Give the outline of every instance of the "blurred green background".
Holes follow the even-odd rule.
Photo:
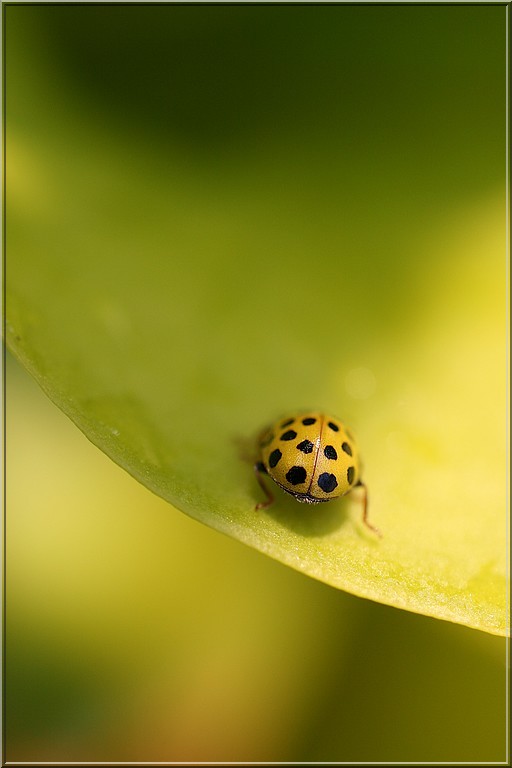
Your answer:
[[[255,498],[254,481],[223,446],[238,432],[245,435],[288,408],[322,404],[338,413],[340,400],[363,435],[371,489],[377,489],[376,523],[387,532],[382,549],[403,546],[405,567],[429,543],[425,520],[447,544],[432,559],[452,590],[447,550],[464,563],[475,539],[483,544],[493,600],[503,579],[504,535],[505,7],[491,6],[61,6],[9,6],[5,11],[8,203],[7,312],[11,347],[87,434],[150,487],[220,530],[250,530]],[[505,760],[505,639],[368,602],[311,580],[181,515],[105,458],[51,403],[16,363],[7,361],[6,760],[315,761],[497,761]],[[330,538],[284,504],[267,523],[271,539],[293,524],[287,552],[305,531],[321,542]],[[368,544],[352,537],[345,510],[323,522],[343,529],[344,545],[377,557]],[[114,419],[120,418],[125,443],[117,449]],[[174,424],[174,435],[154,428],[164,422]],[[176,451],[190,447],[190,463]],[[483,478],[472,487],[475,466]]]

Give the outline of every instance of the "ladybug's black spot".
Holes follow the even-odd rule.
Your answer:
[[[351,447],[347,442],[343,442],[342,446],[342,450],[347,454],[350,456],[352,456],[352,451]]]
[[[338,458],[336,449],[331,445],[327,445],[324,449],[324,453],[325,457],[332,460],[336,460]]]
[[[269,457],[269,465],[272,469],[273,468],[277,465],[282,456],[282,452],[278,449],[274,449],[271,453]]]
[[[285,421],[281,424],[281,428],[291,425],[294,421],[296,419],[292,418]]]
[[[353,483],[355,471],[354,466],[350,466],[347,471],[347,479],[349,484]]]
[[[288,441],[292,440],[296,438],[297,434],[298,433],[293,430],[289,430],[282,434],[280,439],[283,441]]]
[[[303,441],[297,445],[297,449],[301,451],[306,454],[308,454],[312,452],[314,446],[313,445],[309,440],[305,440]]]
[[[336,478],[334,474],[326,473],[322,473],[318,479],[318,484],[321,489],[326,493],[331,493],[336,488],[338,484]]]
[[[339,427],[334,423],[330,421],[328,424],[329,428],[336,432],[340,431],[339,430]]]
[[[316,418],[309,417],[302,419],[302,424],[306,426],[308,426],[313,424],[316,422]]]
[[[295,485],[301,484],[305,482],[307,474],[306,469],[301,466],[293,466],[286,474],[286,478],[290,484]]]

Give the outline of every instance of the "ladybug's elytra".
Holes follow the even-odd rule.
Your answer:
[[[256,509],[267,508],[273,501],[273,496],[263,482],[261,474],[267,474],[282,488],[301,502],[313,504],[329,501],[348,494],[355,486],[364,490],[363,521],[366,526],[379,535],[379,531],[367,520],[368,498],[366,485],[360,480],[360,464],[357,446],[351,431],[338,418],[322,413],[309,411],[282,418],[262,433],[258,442],[260,459],[255,465],[256,477],[266,496],[266,500],[257,504]]]

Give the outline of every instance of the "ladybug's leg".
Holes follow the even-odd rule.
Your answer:
[[[256,478],[266,497],[265,501],[260,502],[256,505],[255,510],[264,509],[271,505],[274,500],[273,496],[264,483],[261,474],[268,474],[266,468],[262,462],[257,462],[254,467]]]
[[[379,529],[371,524],[368,520],[368,494],[367,487],[360,479],[354,487],[362,487],[364,492],[363,505],[363,523],[371,530],[382,539],[382,534]]]

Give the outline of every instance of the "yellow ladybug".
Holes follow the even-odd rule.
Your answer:
[[[337,418],[327,414],[310,411],[283,418],[262,433],[258,442],[260,459],[254,466],[257,479],[266,496],[266,500],[257,504],[256,509],[266,508],[273,502],[274,498],[262,480],[261,473],[269,475],[279,486],[292,495],[300,502],[309,503],[327,502],[345,495],[357,486],[364,490],[363,509],[363,523],[380,536],[379,531],[367,520],[368,496],[366,485],[360,480],[360,463],[356,441],[348,428]]]

